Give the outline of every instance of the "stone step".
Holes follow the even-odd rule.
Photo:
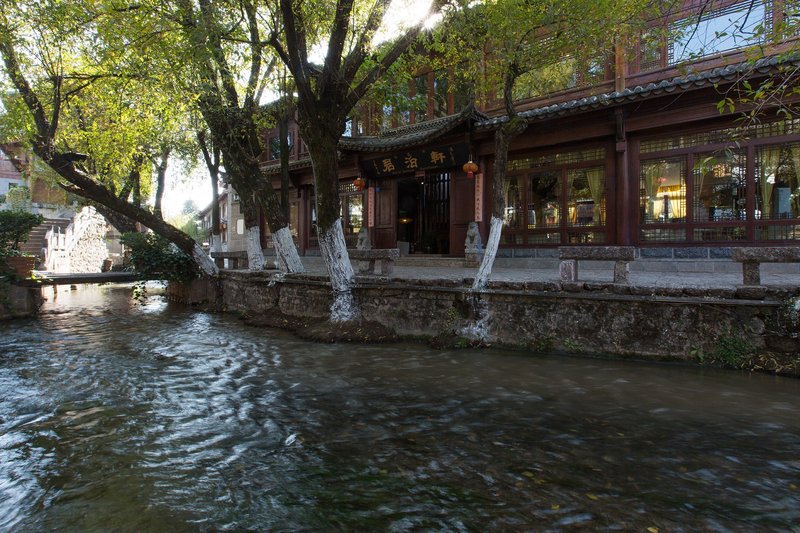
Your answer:
[[[62,232],[72,221],[69,219],[45,219],[43,223],[35,227],[30,231],[29,236],[26,242],[20,244],[20,251],[37,257],[41,257],[41,250],[45,245],[47,232],[54,227],[61,228]]]

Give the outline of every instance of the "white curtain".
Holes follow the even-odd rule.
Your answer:
[[[683,212],[681,200],[679,191],[669,196],[670,202],[671,218],[681,218],[685,216],[685,213]]]
[[[792,144],[790,150],[792,159],[795,173],[795,177],[792,181],[791,185],[795,190],[800,188],[800,144]],[[798,206],[794,205],[793,207],[795,211],[792,216],[797,216],[797,212]],[[793,203],[794,203],[798,200],[794,200]]]
[[[647,216],[646,221],[651,221],[655,218],[654,213],[654,206],[657,199],[657,193],[659,185],[659,178],[664,175],[667,165],[663,162],[644,162],[642,165],[642,173],[644,177],[644,187],[647,198]]]
[[[601,205],[604,195],[605,176],[603,167],[601,167],[586,169],[586,175],[592,197],[594,202],[593,221],[593,225],[599,225],[601,222]]]
[[[762,201],[761,212],[761,218],[767,219],[773,216],[772,198],[773,188],[775,184],[777,171],[780,161],[781,146],[765,146],[760,149],[759,154],[759,188]],[[793,158],[795,151],[793,149]],[[800,152],[800,148],[796,151]]]

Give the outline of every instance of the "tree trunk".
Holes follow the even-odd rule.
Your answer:
[[[283,271],[289,273],[297,273],[305,271],[293,240],[273,238],[283,229],[288,231],[288,220],[284,215],[270,178],[261,172],[259,160],[261,153],[260,133],[252,122],[252,117],[240,110],[234,115],[240,118],[240,122],[236,122],[224,113],[220,116],[211,109],[203,109],[206,121],[213,133],[214,142],[218,143],[224,159],[229,181],[242,199],[247,195],[251,196],[264,214],[271,233],[279,267]],[[245,217],[257,220],[257,213],[245,213]],[[246,223],[247,228],[254,227]],[[260,262],[263,268],[263,256]]]
[[[289,186],[290,182],[289,167],[289,153],[288,132],[289,110],[288,103],[283,102],[278,127],[279,131],[280,145],[281,184],[281,206],[284,218],[288,221],[290,219],[289,200]]]
[[[129,179],[131,180],[132,188],[132,204],[137,207],[142,207],[141,186],[141,166],[143,158],[140,153],[133,157],[133,168],[129,175]]]
[[[526,128],[524,120],[514,117],[495,132],[495,157],[493,166],[492,187],[493,194],[492,213],[489,236],[486,245],[483,258],[473,283],[472,289],[478,291],[486,289],[489,281],[498,249],[503,225],[503,217],[505,212],[504,181],[505,183],[509,147],[512,140]]]
[[[130,218],[114,211],[99,203],[96,202],[92,205],[96,208],[97,212],[104,216],[110,224],[116,228],[121,233],[126,233],[137,232],[136,222]],[[72,188],[69,192],[74,192]]]
[[[219,149],[215,146],[210,150],[206,139],[206,135],[204,131],[197,132],[198,143],[200,147],[208,170],[211,183],[212,198],[211,209],[211,224],[209,241],[211,253],[222,253],[221,224],[220,217],[218,185],[219,181],[220,155]],[[221,266],[223,260],[219,259],[214,261]]]
[[[57,173],[66,180],[76,186],[77,192],[85,198],[96,202],[131,219],[135,220],[176,245],[182,251],[194,259],[201,273],[210,276],[218,275],[218,269],[212,260],[190,236],[160,219],[150,212],[125,201],[112,194],[108,189],[75,167],[71,160],[55,150],[48,142],[34,142],[33,147],[34,152]]]
[[[259,215],[257,207],[253,199],[254,194],[237,190],[240,200],[240,207],[244,217],[245,239],[246,249],[248,260],[248,270],[264,270],[265,260],[260,242],[260,234]]]
[[[348,256],[340,215],[340,203],[338,185],[338,161],[337,148],[338,136],[326,135],[315,125],[304,128],[304,138],[312,160],[315,182],[319,246],[330,278],[333,295],[330,317],[331,322],[341,322],[357,319],[359,312],[352,295],[352,283],[354,272]],[[316,127],[317,131],[308,131]]]
[[[154,201],[154,214],[163,220],[162,209],[162,202],[165,189],[165,182],[169,156],[170,156],[171,148],[164,148],[160,155],[160,160],[157,167],[156,185],[156,189]]]

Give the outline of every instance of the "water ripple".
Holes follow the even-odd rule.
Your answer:
[[[0,530],[295,531],[363,530],[498,531],[622,530],[699,531],[790,531],[800,520],[800,381],[678,367],[526,356],[495,351],[434,352],[417,346],[310,345],[281,332],[246,328],[230,316],[197,313],[154,299],[140,307],[121,289],[103,288],[59,295],[40,319],[0,324]]]

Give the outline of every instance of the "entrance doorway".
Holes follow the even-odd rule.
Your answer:
[[[428,173],[424,177],[402,178],[398,180],[397,209],[398,214],[397,235],[398,247],[404,248],[408,242],[408,253],[449,255],[450,207],[449,203],[450,191],[450,173]]]

